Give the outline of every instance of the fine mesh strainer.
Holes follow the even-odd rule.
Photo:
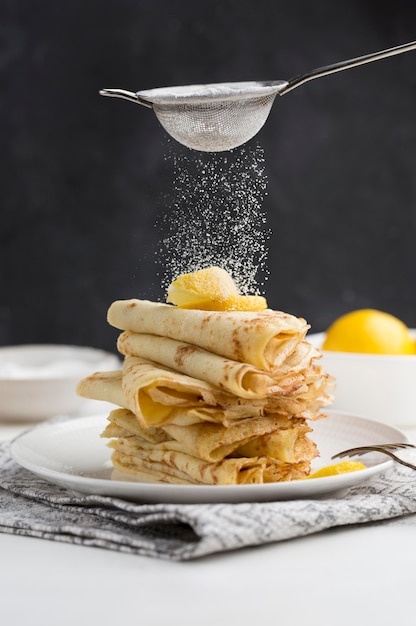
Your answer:
[[[223,83],[162,88],[136,92],[132,92],[121,89],[102,89],[100,95],[122,98],[153,109],[160,123],[171,136],[180,143],[192,149],[209,152],[230,150],[248,141],[262,128],[269,114],[276,95],[283,95],[310,80],[391,56],[415,49],[416,41],[378,52],[351,59],[316,69],[287,81],[281,80],[276,81]]]

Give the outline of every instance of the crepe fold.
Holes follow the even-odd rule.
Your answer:
[[[274,427],[269,424],[255,424],[253,420],[234,429],[235,442],[231,444],[231,435],[226,428],[208,424],[192,429],[178,427],[172,428],[158,428],[138,430],[133,414],[125,410],[119,409],[112,412],[109,417],[109,424],[103,433],[102,437],[116,437],[109,443],[113,449],[112,460],[114,467],[120,470],[148,480],[156,480],[170,483],[215,484],[231,485],[270,482],[305,477],[309,471],[311,458],[316,455],[316,446],[308,440],[306,434],[310,429],[303,424],[276,423]],[[244,453],[244,446],[251,445],[256,451],[256,442],[267,454],[243,455],[238,452],[240,448]],[[274,433],[281,433],[269,447],[264,448],[259,441],[263,437],[267,437],[271,440]],[[295,438],[293,434],[294,429],[299,429]],[[290,431],[285,438],[281,435],[286,431]]]
[[[187,343],[232,360],[253,365],[262,370],[271,371],[279,367],[304,338],[309,327],[305,320],[283,312],[268,310],[256,312],[208,311],[181,308],[170,305],[143,300],[132,299],[115,301],[109,308],[107,318],[111,325],[121,330],[129,330],[136,333],[156,335]]]
[[[171,369],[192,377],[209,383],[223,390],[242,398],[257,398],[261,399],[277,393],[288,393],[294,389],[301,379],[298,373],[307,368],[313,359],[318,358],[319,354],[315,348],[305,342],[300,343],[280,368],[272,373],[267,372],[247,363],[243,363],[232,360],[188,343],[160,336],[125,331],[119,337],[117,343],[118,350],[122,355],[139,357],[156,362]]]
[[[136,357],[125,357],[123,371],[98,372],[80,381],[77,387],[78,394],[87,398],[106,401],[131,410],[142,427],[161,426],[168,423],[183,425],[205,422],[218,423],[229,426],[237,421],[275,413],[290,417],[304,417],[310,419],[315,419],[320,416],[320,408],[330,400],[326,388],[326,374],[318,365],[309,370],[308,379],[303,375],[299,385],[288,395],[276,394],[265,399],[244,399],[221,390],[210,384],[170,370],[150,361]]]
[[[123,371],[97,372],[81,380],[77,386],[77,392],[80,396],[92,399],[106,401],[131,410],[143,428],[163,425],[171,422],[183,425],[205,421],[228,424],[232,421],[263,414],[264,410],[264,402],[260,400],[243,400],[188,377],[164,370],[156,364],[134,357],[126,358]]]

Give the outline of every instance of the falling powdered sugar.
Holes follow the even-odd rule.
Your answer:
[[[174,183],[172,194],[163,198],[165,212],[155,225],[163,231],[161,244],[156,257],[162,268],[160,275],[162,287],[166,288],[179,274],[191,272],[211,266],[220,266],[231,274],[242,294],[259,295],[269,274],[266,266],[267,254],[267,242],[271,234],[266,225],[266,218],[261,208],[268,184],[264,169],[264,153],[260,147],[251,148],[241,147],[227,153],[178,152],[178,146],[165,157],[173,167]]]

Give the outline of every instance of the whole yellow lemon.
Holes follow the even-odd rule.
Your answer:
[[[325,340],[322,346],[323,350],[363,353],[404,355],[415,354],[416,350],[415,342],[410,335],[409,330],[405,324],[394,316],[387,313],[372,309],[361,309],[346,314],[336,320],[327,331]]]

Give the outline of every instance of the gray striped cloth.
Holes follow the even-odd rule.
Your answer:
[[[50,484],[17,465],[10,456],[8,442],[0,445],[0,532],[10,533],[103,548],[179,561],[193,559],[207,555],[309,535],[334,527],[372,522],[400,517],[407,523],[416,524],[416,474],[413,470],[397,465],[367,482],[351,488],[341,497],[258,503],[220,504],[139,504],[116,498],[81,494]]]

